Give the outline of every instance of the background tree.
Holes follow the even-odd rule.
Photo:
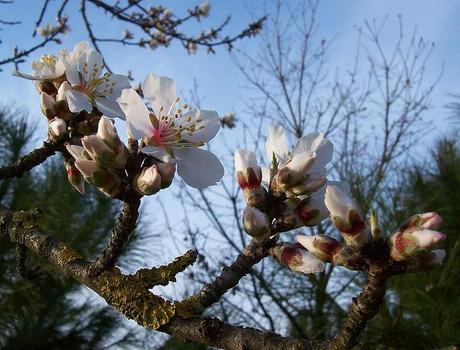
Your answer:
[[[97,349],[110,348],[115,345],[123,347],[141,344],[139,335],[115,312],[87,293],[86,289],[70,279],[65,279],[57,275],[52,267],[31,256],[25,257],[23,250],[17,246],[3,242],[0,246],[1,251],[0,276],[0,346],[5,349]],[[40,224],[58,233],[59,238],[73,244],[82,254],[95,255],[105,243],[116,216],[119,206],[101,193],[90,188],[87,196],[82,196],[69,185],[63,164],[57,159],[52,159],[41,169],[37,169],[21,178],[2,181],[0,189],[0,200],[4,204],[16,209],[30,207],[43,208]],[[0,166],[11,164],[22,156],[38,136],[25,111],[21,109],[3,106],[0,110]],[[127,247],[135,257],[143,254],[142,249],[132,244]],[[139,245],[142,241],[139,234],[132,237]]]

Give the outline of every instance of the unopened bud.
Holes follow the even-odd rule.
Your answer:
[[[369,239],[369,233],[366,228],[364,218],[359,209],[350,196],[337,186],[333,185],[328,185],[326,189],[325,204],[330,213],[332,221],[336,227],[340,232],[348,245],[361,247],[368,243]]]
[[[159,191],[161,186],[161,177],[155,164],[151,166],[143,168],[138,176],[134,179],[134,187],[140,194],[145,195],[151,195]]]
[[[299,182],[303,180],[307,175],[308,170],[312,167],[316,159],[316,153],[311,153],[307,153],[297,154],[293,156],[281,167],[279,169],[272,182],[272,189],[275,191],[285,190],[295,185]]]
[[[317,175],[313,174],[309,174],[306,179],[302,180],[293,187],[289,188],[289,192],[292,192],[295,196],[312,194],[312,193],[317,191],[327,183],[327,179],[325,175],[321,174]]]
[[[343,245],[343,246],[336,250],[333,255],[332,259],[332,263],[339,266],[343,266],[351,270],[362,270],[365,268],[366,264],[359,253],[352,247],[347,245]]]
[[[440,232],[428,229],[421,229],[412,231],[407,229],[402,232],[398,232],[391,236],[388,242],[390,246],[390,256],[397,261],[403,261],[408,259],[411,257],[416,255],[425,250],[429,249],[439,242],[445,239],[446,236]]]
[[[434,212],[428,212],[426,213],[413,215],[403,224],[400,230],[401,231],[415,227],[425,229],[435,229],[439,227],[443,221],[441,216]]]
[[[42,113],[49,119],[53,119],[56,115],[55,110],[55,103],[56,103],[55,99],[51,96],[44,92],[43,91],[40,95],[40,105]]]
[[[84,194],[85,190],[84,179],[82,175],[75,165],[68,161],[64,161],[64,163],[66,170],[68,179],[70,183],[79,193]]]
[[[298,244],[280,244],[270,249],[270,252],[273,258],[283,265],[288,267],[292,271],[301,273],[306,274],[321,272],[324,270],[324,263]]]
[[[325,262],[332,262],[333,256],[339,249],[343,247],[343,243],[329,236],[320,234],[322,235],[308,236],[300,235],[296,236],[296,240],[311,253],[319,259]]]
[[[50,138],[57,140],[62,138],[63,137],[64,137],[67,132],[67,127],[66,122],[59,118],[55,118],[49,121],[49,134]]]
[[[110,197],[115,197],[120,193],[121,189],[121,181],[120,177],[108,169],[100,167],[97,162],[89,160],[76,160],[75,165],[82,174],[87,182],[97,187],[103,193]]]
[[[257,188],[247,188],[243,190],[243,192],[244,198],[248,206],[256,208],[263,208],[265,204],[265,200],[267,192],[266,191],[264,187],[261,186]]]
[[[170,186],[174,178],[176,170],[176,164],[167,162],[165,163],[160,163],[156,164],[157,168],[158,171],[161,177],[161,187],[162,189],[166,188]]]
[[[104,167],[115,169],[122,169],[125,167],[127,159],[127,155],[124,148],[117,152],[109,147],[103,140],[96,135],[90,135],[82,138],[81,142],[86,151],[91,158],[100,164]]]
[[[247,150],[237,150],[235,153],[235,169],[239,186],[244,190],[248,188],[257,188],[260,186],[262,179],[262,170],[258,165],[255,153]]]
[[[257,209],[249,207],[245,207],[243,214],[243,227],[246,233],[253,237],[257,240],[262,240],[269,234],[270,230],[270,224],[269,219],[267,215],[261,211]]]

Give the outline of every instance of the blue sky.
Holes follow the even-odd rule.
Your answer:
[[[459,28],[460,2],[456,0],[388,0],[384,1],[370,0],[322,0],[318,13],[319,36],[327,39],[335,37],[330,53],[330,67],[345,69],[353,62],[357,37],[356,26],[361,26],[365,19],[381,21],[388,15],[388,26],[383,38],[384,47],[390,47],[395,40],[397,15],[402,15],[405,28],[409,31],[415,26],[419,26],[419,33],[434,42],[436,47],[432,57],[427,66],[427,81],[432,81],[437,77],[444,63],[444,74],[432,97],[432,109],[426,113],[430,120],[437,121],[431,126],[430,141],[421,146],[420,150],[425,151],[436,137],[448,131],[447,112],[444,106],[450,101],[448,93],[459,92],[460,63]],[[192,87],[194,78],[198,82],[200,94],[203,98],[202,105],[207,109],[215,109],[220,115],[232,110],[237,113],[245,109],[241,98],[248,100],[252,97],[242,88],[244,80],[225,49],[220,47],[215,55],[207,55],[201,51],[194,55],[188,55],[180,45],[174,44],[168,49],[161,48],[154,51],[120,46],[101,45],[105,57],[115,72],[122,73],[132,70],[135,78],[139,81],[149,72],[174,78],[179,91],[186,96]],[[6,56],[13,46],[26,47],[32,42],[31,35],[42,1],[16,0],[15,5],[3,5],[0,14],[2,20],[20,20],[24,23],[17,27],[5,28],[1,33],[0,58]],[[211,17],[197,24],[190,25],[185,29],[195,32],[221,22],[228,15],[234,17],[227,29],[227,33],[237,33],[257,15],[262,15],[263,8],[270,8],[272,2],[234,0],[230,1],[211,1]],[[11,75],[12,66],[3,66],[0,75],[0,103],[14,101],[16,105],[28,108],[34,120],[39,120],[39,125],[45,135],[46,123],[40,112],[37,95],[32,83]],[[88,39],[78,12],[79,1],[71,1],[66,13],[70,15],[71,32],[65,36],[62,46],[51,45],[35,53],[21,66],[21,70],[29,72],[30,61],[44,53],[55,53],[63,47],[71,48],[76,42]],[[114,21],[97,21],[101,15],[100,11],[90,10],[89,14],[96,30],[119,35],[125,27]],[[184,6],[193,7],[198,1],[164,1],[163,5],[180,14],[184,13]],[[238,47],[249,54],[257,52],[258,38],[244,40]],[[53,12],[45,17],[44,23],[53,23]],[[236,136],[239,131],[231,131],[230,135]],[[59,2],[52,1],[53,7]]]
[[[445,62],[445,73],[433,97],[433,106],[438,115],[444,115],[442,107],[448,100],[446,94],[460,90],[456,81],[460,74],[460,46],[456,44],[460,38],[458,19],[460,12],[460,2],[453,0],[389,0],[385,1],[369,0],[328,0],[321,2],[318,13],[319,35],[328,38],[335,37],[331,50],[332,66],[344,68],[349,66],[353,57],[356,40],[356,25],[362,25],[364,19],[374,19],[381,20],[388,14],[390,27],[398,14],[402,15],[405,26],[408,30],[417,25],[421,34],[435,42],[436,48],[433,56],[428,65],[428,79],[436,77],[443,62]],[[187,55],[180,45],[176,44],[167,49],[158,49],[154,51],[116,46],[102,45],[106,57],[115,71],[122,73],[131,69],[135,77],[140,80],[149,72],[170,76],[177,80],[177,87],[186,94],[193,84],[193,79],[197,79],[206,107],[222,113],[232,110],[237,111],[241,109],[242,86],[244,81],[226,51],[222,48],[214,55],[207,55],[201,52],[195,55]],[[23,24],[14,28],[5,28],[1,33],[0,58],[15,45],[26,47],[31,41],[30,37],[42,1],[16,0],[15,5],[3,5],[0,18],[4,20],[22,20]],[[262,13],[264,7],[270,8],[270,2],[254,1],[211,1],[212,16],[201,23],[188,26],[187,30],[196,31],[218,23],[228,14],[234,18],[227,30],[231,33],[238,31],[255,16]],[[21,79],[11,76],[11,66],[2,66],[4,72],[0,72],[0,101],[8,101],[15,100],[18,105],[25,105],[35,116],[39,115],[38,98],[31,84]],[[74,43],[87,38],[79,16],[75,15],[70,21],[71,32],[64,38],[63,46],[71,48]],[[102,30],[118,35],[125,28],[114,22],[106,21],[98,24],[99,11],[89,10],[96,30]],[[192,6],[200,3],[195,1],[183,1],[179,2],[165,1],[163,5],[183,14],[184,6]],[[31,60],[40,54],[59,51],[59,46],[51,45],[32,56],[21,68],[28,71]],[[247,52],[251,52],[257,48],[257,39],[250,39],[240,44]],[[67,11],[68,15],[78,11],[79,2],[73,1]],[[43,23],[52,23],[54,13],[50,12]],[[392,34],[388,29],[385,39],[391,44]],[[44,119],[41,124],[45,126]]]

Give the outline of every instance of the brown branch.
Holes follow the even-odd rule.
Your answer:
[[[54,266],[58,271],[90,288],[102,297],[112,306],[127,317],[134,320],[141,326],[156,329],[186,340],[230,350],[300,350],[327,349],[327,344],[322,342],[314,343],[309,341],[282,337],[270,332],[230,325],[216,319],[204,318],[184,318],[177,315],[174,305],[160,297],[152,293],[141,285],[132,282],[132,276],[125,276],[116,268],[96,276],[88,273],[89,262],[85,261],[80,255],[64,243],[49,236],[34,224],[34,220],[28,212],[12,212],[0,204],[0,236],[5,235],[13,242],[24,245],[31,251]]]
[[[90,274],[97,275],[104,271],[112,268],[115,264],[122,252],[123,247],[132,231],[134,231],[139,213],[140,201],[140,196],[133,194],[125,199],[122,209],[112,230],[111,237],[106,247],[101,254],[91,265],[90,270]]]
[[[42,147],[36,149],[21,158],[13,164],[6,166],[0,168],[0,180],[5,179],[16,177],[21,177],[25,171],[29,171],[36,166],[41,164],[48,158],[56,153],[62,146],[63,142],[51,142],[45,141]]]
[[[263,242],[263,244],[251,242],[237,258],[232,264],[224,268],[221,273],[212,283],[206,284],[202,287],[200,291],[176,304],[179,315],[184,316],[199,315],[208,307],[218,301],[226,292],[235,287],[244,276],[249,273],[252,267],[258,263],[264,258],[269,255],[269,250],[276,242],[277,238]]]
[[[368,262],[369,268],[367,279],[362,291],[358,297],[353,299],[347,316],[338,335],[333,340],[331,344],[331,349],[335,350],[350,349],[358,343],[358,338],[360,334],[365,328],[367,321],[371,320],[378,312],[380,307],[383,302],[386,291],[386,282],[389,277],[388,254],[383,244],[375,247],[369,255],[373,258]]]

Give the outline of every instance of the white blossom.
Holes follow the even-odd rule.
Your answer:
[[[148,100],[153,111],[149,110],[134,89],[124,89],[118,101],[126,116],[130,137],[143,140],[146,146],[141,148],[142,152],[149,154],[163,161],[177,163],[177,171],[180,177],[189,185],[196,188],[203,188],[217,183],[223,177],[224,169],[218,158],[212,153],[200,148],[212,139],[217,133],[220,127],[220,123],[217,112],[194,108],[189,110],[187,105],[183,106],[183,111],[177,107],[178,99],[176,95],[174,80],[150,74],[145,80],[142,87],[144,97]]]

